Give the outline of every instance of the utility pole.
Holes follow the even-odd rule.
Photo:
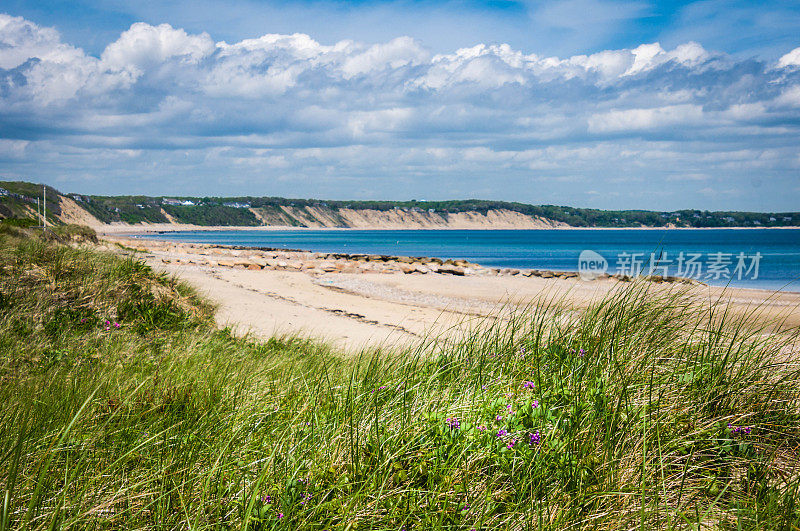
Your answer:
[[[40,202],[39,198],[36,198],[37,208],[37,218],[39,218],[41,222],[41,212]]]
[[[43,220],[42,218],[43,225],[43,229],[47,228],[46,227],[46,185],[43,185],[43,197],[42,206]]]

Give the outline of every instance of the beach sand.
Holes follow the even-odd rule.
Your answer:
[[[118,236],[108,236],[110,247],[119,249],[114,243],[137,248],[140,256],[157,269],[166,271],[192,284],[203,295],[218,305],[217,318],[219,326],[229,326],[238,334],[249,333],[261,338],[285,334],[319,338],[345,350],[356,352],[363,348],[380,346],[393,347],[404,346],[435,335],[455,336],[486,319],[504,319],[512,312],[546,299],[555,300],[571,308],[584,308],[625,283],[609,278],[587,282],[576,278],[525,276],[520,272],[491,270],[472,264],[459,268],[467,274],[403,272],[414,266],[390,261],[375,263],[343,259],[333,260],[313,253],[261,252],[213,246],[157,241],[123,239]],[[648,290],[684,289],[702,305],[728,303],[733,312],[757,311],[763,320],[785,318],[784,327],[800,326],[800,294],[742,289],[725,289],[698,284],[651,283]]]

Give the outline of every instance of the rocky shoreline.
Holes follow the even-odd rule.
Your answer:
[[[323,253],[298,250],[261,247],[248,247],[162,241],[154,240],[113,238],[112,242],[124,248],[147,254],[152,258],[160,259],[163,264],[233,268],[252,270],[295,271],[314,276],[331,273],[370,274],[442,275],[459,276],[513,276],[561,279],[578,279],[578,273],[574,271],[558,271],[531,269],[494,268],[458,259],[443,260],[439,258],[339,253]],[[697,284],[697,281],[676,277],[653,276],[643,277],[654,282]],[[602,274],[597,279],[612,279],[622,282],[632,281],[631,276]]]

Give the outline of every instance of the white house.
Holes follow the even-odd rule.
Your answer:
[[[193,206],[196,204],[192,201],[188,200],[182,200],[170,198],[162,198],[162,204],[176,206]]]

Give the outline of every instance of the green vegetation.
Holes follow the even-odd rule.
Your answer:
[[[41,184],[13,181],[0,181],[0,218],[35,218],[37,210],[37,199],[42,200],[43,188]],[[58,216],[61,212],[59,202],[59,192],[48,185],[46,195],[46,210],[49,221],[55,220],[50,216]],[[42,221],[37,221],[40,226]]]
[[[223,206],[214,204],[214,205],[180,206],[165,206],[164,210],[168,212],[175,220],[181,223],[186,223],[204,226],[257,226],[261,224],[255,216],[250,210]]]
[[[374,529],[378,530],[421,529],[793,529],[800,525],[800,373],[795,356],[799,331],[752,316],[735,317],[724,310],[696,307],[680,292],[646,293],[646,284],[632,284],[579,315],[548,300],[507,320],[479,322],[463,341],[431,340],[407,352],[369,351],[353,358],[312,342],[285,337],[259,342],[214,329],[211,309],[188,287],[132,258],[61,244],[74,238],[74,229],[47,240],[32,230],[1,224],[0,229],[0,483],[5,497],[0,509],[0,529]]]
[[[175,222],[205,226],[257,226],[263,223],[250,209],[254,209],[267,225],[304,226],[319,220],[309,209],[313,207],[338,226],[347,227],[347,222],[340,213],[341,209],[369,209],[383,211],[397,209],[434,214],[447,220],[448,214],[505,209],[578,227],[630,227],[674,225],[680,227],[771,227],[800,226],[800,212],[767,213],[747,212],[714,212],[695,210],[683,210],[672,212],[658,212],[638,210],[615,211],[547,205],[533,205],[515,202],[478,200],[424,201],[325,201],[313,199],[291,199],[275,197],[202,197],[88,196],[69,194],[79,205],[103,223],[119,222],[132,223],[168,223],[167,213]],[[18,196],[0,195],[0,218],[31,217],[31,207],[35,213],[35,197],[41,196],[41,185],[21,182],[0,182],[0,187],[13,192]],[[48,212],[60,214],[56,190],[48,188]],[[292,216],[281,207],[290,207],[296,209]],[[177,201],[192,204],[172,204]]]
[[[103,223],[119,222],[132,223],[168,223],[168,218],[162,213],[160,199],[141,196],[114,196],[106,197],[73,195],[72,198],[83,208]]]

